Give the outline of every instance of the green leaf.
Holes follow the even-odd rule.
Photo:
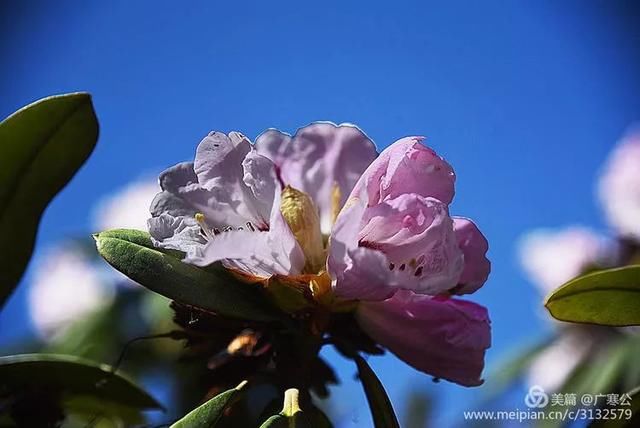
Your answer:
[[[98,251],[107,262],[130,278],[149,289],[175,301],[225,316],[256,321],[273,321],[283,316],[267,300],[258,287],[238,281],[222,269],[204,269],[181,262],[176,251],[166,251],[155,248],[146,232],[134,230],[117,229],[95,234]]]
[[[633,357],[630,353],[634,350],[628,341],[623,338],[610,343],[605,342],[595,355],[591,355],[587,360],[581,362],[574,368],[558,391],[576,394],[578,398],[585,394],[595,395],[600,394],[604,395],[614,393],[625,392],[619,389],[622,380],[626,377],[625,364],[628,358]],[[539,422],[538,426],[545,428],[555,428],[565,426],[565,421],[550,418]],[[547,411],[558,410],[552,407],[546,407]],[[599,405],[605,402],[598,401]]]
[[[545,301],[546,307],[554,318],[564,321],[614,326],[640,325],[640,270],[640,265],[633,265],[620,268],[610,269],[591,273],[571,280],[550,294]]]
[[[390,400],[382,384],[374,372],[363,358],[358,354],[354,359],[358,368],[358,374],[363,386],[371,412],[375,428],[399,428],[399,424]]]
[[[113,372],[111,366],[95,363],[75,356],[52,354],[23,354],[0,357],[0,386],[4,387],[11,391],[29,388],[44,388],[58,391],[67,397],[90,397],[139,409],[157,409],[162,407],[155,399],[127,378]]]
[[[214,397],[190,412],[185,416],[170,427],[173,428],[213,428],[218,427],[222,420],[226,409],[230,406],[240,397],[243,388],[246,384],[245,380],[235,388],[226,391]]]
[[[517,380],[522,377],[533,361],[550,346],[552,346],[557,337],[538,339],[530,343],[521,346],[513,350],[505,357],[492,366],[487,377],[487,381],[484,387],[484,402],[494,399],[503,392]]]
[[[18,283],[31,256],[38,226],[42,213],[51,200],[69,181],[92,152],[98,137],[98,124],[89,93],[73,93],[42,99],[19,110],[0,123],[0,231],[2,235],[0,245],[0,308]]]

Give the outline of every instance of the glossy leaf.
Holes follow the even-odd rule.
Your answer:
[[[38,226],[42,213],[51,200],[69,181],[92,152],[98,138],[98,124],[89,93],[73,93],[42,99],[19,110],[0,123],[0,232],[2,236],[0,240],[0,307],[4,303],[20,279],[31,256]]]
[[[225,316],[257,321],[272,321],[282,316],[268,301],[256,286],[238,281],[222,269],[204,269],[184,263],[180,259],[179,253],[175,251],[163,251],[153,247],[148,233],[135,230],[118,229],[99,233],[95,235],[98,251],[107,262],[130,278],[149,289],[178,302],[196,307]]]
[[[0,357],[0,385],[10,391],[28,388],[44,388],[58,391],[67,397],[74,396],[86,396],[139,409],[157,409],[162,407],[153,397],[125,377],[112,372],[111,366],[96,363],[70,355],[46,354],[22,354],[10,356]]]
[[[374,423],[375,428],[399,428],[399,424],[390,400],[382,384],[374,372],[363,358],[358,354],[354,359],[357,365],[359,377],[362,383],[369,405]]]
[[[595,272],[573,279],[549,295],[544,304],[554,318],[564,321],[614,326],[640,325],[640,270],[640,265],[635,265]]]
[[[234,388],[226,391],[212,398],[189,413],[170,427],[173,428],[215,428],[221,425],[224,415],[225,410],[235,402],[241,395],[242,389],[246,384],[246,380]]]

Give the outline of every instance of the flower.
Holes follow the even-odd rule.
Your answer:
[[[392,144],[368,167],[358,181],[337,220],[331,236],[328,267],[333,279],[334,292],[338,297],[361,300],[356,315],[364,331],[408,363],[425,372],[468,386],[480,385],[485,351],[490,345],[490,324],[486,309],[473,303],[449,298],[450,294],[463,294],[475,291],[486,281],[491,265],[486,257],[487,241],[469,219],[449,217],[448,205],[453,200],[455,175],[450,165],[432,150],[422,144],[422,137],[407,137]]]
[[[590,229],[580,226],[571,226],[559,230],[543,229],[531,231],[520,240],[519,255],[521,265],[542,294],[548,294],[568,281],[590,269],[598,267],[607,267],[615,263],[616,250],[607,240]],[[549,391],[558,391],[574,370],[586,361],[592,361],[597,351],[605,352],[611,343],[611,339],[616,337],[616,332],[605,327],[560,323],[554,323],[558,333],[551,342],[537,354],[528,368],[527,379],[530,385],[540,386]]]
[[[31,318],[37,332],[44,340],[51,341],[62,336],[74,322],[93,313],[110,304],[114,297],[114,289],[108,286],[101,280],[99,272],[91,263],[88,256],[79,248],[71,244],[66,244],[51,248],[45,254],[42,260],[36,264],[33,280],[28,293],[28,304]]]
[[[275,164],[282,182],[308,194],[318,207],[321,223],[321,229],[324,234],[329,234],[338,211],[344,204],[350,192],[362,173],[377,155],[375,145],[363,132],[354,125],[344,124],[337,126],[327,122],[318,122],[299,129],[293,137],[274,129],[267,130],[255,139],[257,152],[271,159]]]
[[[281,192],[282,187],[277,179],[275,167],[271,161],[257,152],[242,134],[233,132],[228,135],[218,132],[212,132],[199,144],[194,163],[181,163],[163,172],[159,179],[162,190],[152,202],[149,230],[154,242],[160,247],[178,249],[187,252],[186,261],[203,267],[220,260],[226,267],[260,277],[268,277],[274,274],[300,274],[304,264],[304,257],[301,249],[280,211]]]
[[[640,241],[640,130],[631,133],[621,141],[612,153],[606,163],[598,184],[598,195],[606,216],[611,226],[622,236]]]
[[[606,265],[611,257],[607,255],[610,249],[603,237],[588,229],[580,226],[572,226],[558,231],[542,229],[531,231],[520,240],[519,251],[520,262],[534,284],[538,286],[543,294],[547,294],[571,279],[579,275],[587,268],[602,265]]]
[[[101,199],[96,205],[93,216],[93,223],[96,230],[105,230],[119,228],[128,228],[142,230],[147,229],[147,221],[149,217],[149,205],[159,190],[157,180],[155,179],[140,179],[132,182]]]
[[[263,282],[274,276],[307,283],[318,303],[331,307],[347,301],[358,303],[356,317],[367,334],[422,371],[465,385],[479,385],[485,350],[490,346],[490,328],[486,309],[473,303],[449,298],[453,294],[468,294],[478,289],[486,281],[491,266],[486,257],[487,241],[471,220],[450,217],[448,207],[453,198],[455,176],[451,167],[417,137],[402,138],[378,156],[371,140],[354,125],[318,122],[298,130],[293,137],[272,129],[260,135],[253,146],[243,134],[211,132],[198,146],[194,163],[180,163],[160,175],[161,191],[152,202],[149,231],[156,246],[184,251],[186,262],[202,266],[218,262],[240,276]],[[396,338],[398,328],[405,333]]]

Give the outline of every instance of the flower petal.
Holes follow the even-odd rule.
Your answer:
[[[274,189],[276,180],[274,166],[256,158],[248,139],[238,132],[232,132],[228,136],[220,132],[212,132],[198,145],[194,166],[200,187],[211,193],[207,201],[208,211],[203,213],[211,226],[220,227],[244,225],[248,221],[253,223],[257,228],[264,229],[268,228],[268,216],[273,198],[269,196],[269,189]],[[266,184],[270,179],[274,184]]]
[[[246,228],[239,230],[230,230],[222,233],[209,240],[201,253],[193,257],[188,257],[186,261],[199,266],[207,266],[220,260],[227,268],[233,268],[258,277],[267,278],[275,274],[286,275],[295,275],[300,274],[305,263],[304,255],[292,232],[280,212],[280,192],[276,192],[270,219],[270,227],[268,231],[251,231]]]
[[[453,217],[453,225],[458,245],[464,256],[464,267],[459,282],[461,286],[456,289],[456,294],[466,294],[473,293],[485,283],[491,270],[491,264],[486,255],[488,248],[488,243],[486,239],[474,223],[469,219],[458,217]]]
[[[292,138],[276,130],[268,130],[256,139],[256,148],[258,152],[270,158],[278,167],[283,182],[310,195],[320,210],[321,225],[323,233],[328,234],[333,222],[333,215],[345,202],[354,185],[362,173],[375,158],[377,154],[375,146],[369,138],[358,128],[349,124],[336,125],[328,122],[319,122],[300,128]],[[340,192],[339,207],[334,207],[333,196],[336,185]]]
[[[164,213],[148,219],[148,227],[151,238],[154,245],[160,248],[173,249],[185,252],[188,257],[195,257],[201,254],[205,244],[207,242],[201,232],[201,227],[192,216],[181,216],[175,217],[169,214]]]
[[[402,275],[402,288],[409,289],[422,294],[436,295],[447,291],[457,286],[463,267],[463,257],[455,238],[452,221],[445,204],[434,198],[427,198],[414,194],[403,194],[367,209],[364,213],[364,226],[359,234],[359,241],[361,246],[378,250],[386,255],[390,263],[389,268]]]
[[[484,365],[484,355],[491,342],[490,322],[486,308],[470,302],[452,299],[433,298],[404,291],[397,293],[391,298],[381,302],[361,302],[358,307],[357,316],[359,323],[365,332],[400,358],[417,369],[436,377],[445,379],[466,386],[476,386],[482,384],[481,375]]]
[[[207,215],[211,215],[208,200],[213,196],[212,193],[200,187],[191,162],[182,162],[162,172],[159,178],[160,186],[162,190],[152,201],[150,210],[153,217],[165,213],[174,216],[179,216],[183,215],[192,217],[197,212],[201,212]]]
[[[358,238],[366,202],[359,199],[352,199],[346,205],[337,219],[330,238],[327,266],[332,279],[332,286],[336,296],[345,299],[382,300],[391,296],[396,290],[399,283],[397,273],[390,271],[388,258],[379,251],[358,246]]]
[[[352,195],[359,195],[364,188],[368,195],[370,207],[387,199],[394,198],[405,193],[414,193],[426,197],[433,197],[447,204],[453,200],[455,175],[450,165],[432,150],[420,143],[424,137],[407,137],[397,141],[383,151],[377,159],[365,170],[352,191]]]

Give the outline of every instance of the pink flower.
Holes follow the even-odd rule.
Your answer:
[[[610,156],[605,166],[599,182],[598,190],[600,201],[610,225],[622,236],[640,240],[640,130],[637,130],[624,138],[614,150]]]
[[[390,349],[399,357],[417,369],[439,378],[443,378],[467,386],[481,385],[480,374],[483,370],[485,350],[490,346],[490,323],[486,308],[471,302],[443,297],[431,297],[402,291],[385,301],[362,304],[357,312],[358,321],[363,329],[372,337]]]
[[[356,314],[362,327],[369,335],[411,365],[430,374],[465,385],[480,385],[485,351],[490,345],[490,328],[486,309],[471,303],[450,299],[448,295],[471,293],[484,284],[491,268],[485,254],[488,248],[486,240],[470,220],[449,217],[448,204],[453,200],[455,175],[450,165],[430,149],[421,144],[422,138],[410,137],[398,141],[385,150],[367,169],[359,179],[337,220],[331,236],[328,263],[335,294],[343,298],[361,300]]]
[[[319,208],[322,233],[329,234],[333,224],[334,209],[341,207],[362,173],[377,156],[375,145],[358,127],[348,124],[337,126],[328,122],[316,122],[298,130],[293,137],[274,129],[267,130],[257,137],[255,145],[258,153],[270,158],[275,164],[282,182],[308,194]],[[338,192],[338,207],[334,206],[334,192]]]
[[[470,220],[450,217],[448,206],[453,197],[455,176],[451,167],[416,137],[405,138],[393,144],[377,157],[374,144],[356,126],[315,123],[299,130],[293,137],[272,129],[259,136],[254,147],[242,134],[213,132],[199,144],[194,163],[179,164],[163,173],[160,178],[161,191],[152,204],[149,229],[156,246],[184,250],[187,262],[203,266],[218,262],[241,274],[266,280],[273,275],[288,276],[294,281],[311,277],[310,288],[326,284],[328,289],[313,291],[325,295],[332,292],[332,299],[358,301],[357,318],[366,332],[410,364],[428,373],[466,385],[478,385],[490,336],[489,322],[485,309],[474,304],[448,298],[452,294],[472,293],[486,281],[490,269],[486,240]],[[331,232],[328,245],[322,235]],[[400,327],[404,333],[394,339]]]

